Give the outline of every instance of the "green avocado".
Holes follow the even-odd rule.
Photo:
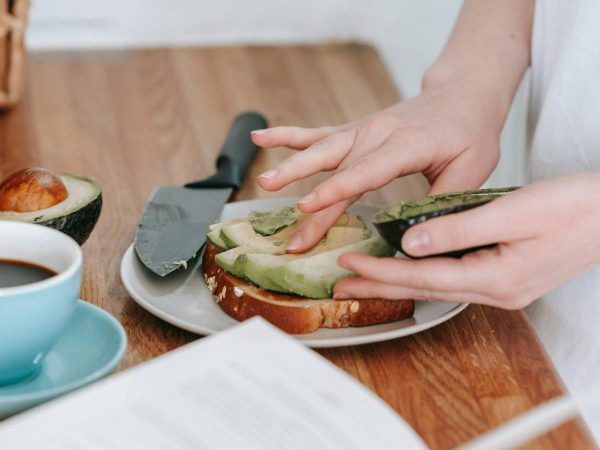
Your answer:
[[[218,265],[228,272],[236,276],[243,277],[243,273],[240,272],[239,266],[234,266],[235,261],[240,255],[251,252],[258,252],[268,254],[277,254],[281,255],[285,254],[285,246],[283,241],[275,241],[256,233],[248,222],[239,222],[231,225],[225,225],[220,230],[220,238],[225,245],[229,249],[216,255],[215,260]]]
[[[395,250],[391,247],[379,236],[374,237],[312,256],[287,262],[272,272],[270,278],[287,291],[299,295],[317,299],[322,298],[331,298],[334,285],[342,279],[353,275],[353,273],[337,264],[337,260],[340,255],[350,252],[382,257],[395,255]]]
[[[265,289],[313,298],[330,298],[333,286],[338,280],[352,274],[337,265],[337,257],[342,253],[351,251],[380,256],[392,255],[396,252],[380,238],[370,238],[371,232],[361,218],[357,215],[345,213],[339,218],[320,243],[304,254],[286,254],[286,243],[298,229],[305,217],[294,207],[288,206],[265,212],[253,212],[246,218],[229,220],[222,223],[211,225],[211,230],[207,236],[208,240],[219,248],[225,250],[215,256],[216,263],[227,272],[251,282]]]
[[[384,239],[395,248],[409,256],[402,248],[401,242],[404,234],[411,226],[433,218],[464,211],[480,206],[517,190],[520,187],[485,189],[451,193],[429,196],[415,201],[405,202],[382,210],[374,215],[372,221]],[[458,257],[468,252],[477,249],[467,249],[445,254],[444,256]]]
[[[272,239],[274,236],[266,237],[257,233],[248,222],[242,222],[223,227],[220,231],[220,237],[229,249],[244,245],[262,253],[281,254],[285,254],[285,247],[281,241],[276,239]]]
[[[216,247],[220,250],[227,250],[228,248],[227,244],[224,242],[220,236],[220,232],[218,231],[209,231],[206,236],[207,240]]]
[[[68,193],[67,199],[51,207],[35,211],[25,212],[5,211],[0,213],[0,220],[11,220],[27,222],[47,226],[58,230],[70,236],[81,245],[87,240],[98,220],[102,206],[102,196],[100,187],[95,180],[77,175],[62,174],[60,177]]]
[[[258,233],[264,236],[269,236],[274,234],[278,231],[295,223],[302,213],[294,206],[281,206],[269,211],[263,212],[255,211],[251,211],[248,217],[248,219],[254,230]]]
[[[238,256],[231,270],[231,273],[239,273],[241,277],[265,289],[287,293],[293,292],[281,286],[277,277],[272,275],[277,274],[276,269],[290,261],[294,261],[306,258],[347,245],[360,242],[369,237],[371,231],[357,228],[347,227],[333,227],[328,232],[324,239],[307,252],[300,254],[287,254],[281,255],[249,252]]]

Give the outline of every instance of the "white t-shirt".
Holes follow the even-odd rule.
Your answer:
[[[530,168],[532,181],[571,172],[592,171],[600,172],[600,0],[537,0],[532,41],[532,82],[530,114],[533,135],[531,150]],[[600,383],[600,266],[587,272],[563,285],[528,307],[527,312],[558,371],[571,392],[578,393]],[[600,404],[582,410],[584,418],[596,439],[600,443]],[[591,204],[590,208],[600,208],[600,198],[598,204]],[[548,206],[552,206],[552,199],[548,199]]]

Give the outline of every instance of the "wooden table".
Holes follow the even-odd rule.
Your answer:
[[[42,166],[61,172],[81,173],[95,177],[103,187],[105,203],[100,222],[85,248],[85,274],[81,297],[113,313],[126,328],[130,344],[121,368],[130,367],[198,338],[152,316],[133,302],[121,284],[118,273],[121,256],[134,237],[135,227],[150,192],[158,184],[176,184],[208,176],[234,114],[250,108],[265,112],[271,123],[310,126],[346,123],[398,101],[400,97],[376,53],[369,46],[351,44],[286,47],[255,47],[30,54],[26,94],[20,105],[0,118],[0,176],[28,166]],[[319,352],[381,396],[414,428],[432,449],[446,449],[462,443],[522,412],[565,391],[523,314],[470,305],[465,312],[437,328],[409,337],[379,344],[327,350]],[[254,177],[290,154],[286,149],[262,151],[237,199],[263,198],[304,194],[323,177],[317,176],[275,194],[259,190]],[[527,448],[562,449],[595,448],[583,426],[575,421],[530,444]],[[388,204],[421,195],[427,186],[421,177],[413,176],[396,182],[379,192],[365,195],[366,202]]]

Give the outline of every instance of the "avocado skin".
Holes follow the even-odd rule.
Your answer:
[[[506,187],[508,188],[486,189],[445,194],[432,197],[443,197],[446,195],[455,197],[462,194],[466,197],[476,195],[480,193],[483,195],[492,193],[497,195],[493,198],[487,198],[479,202],[474,202],[467,204],[451,206],[437,210],[408,217],[400,217],[396,219],[380,222],[374,222],[375,226],[383,238],[392,246],[407,256],[414,259],[420,259],[423,257],[415,257],[404,251],[402,247],[402,240],[403,236],[408,229],[415,225],[434,218],[465,211],[488,203],[499,197],[506,195],[518,189],[520,187]],[[429,256],[441,256],[459,258],[468,253],[487,248],[491,248],[495,245],[487,245]]]
[[[100,192],[97,197],[83,207],[77,210],[65,215],[44,221],[36,222],[33,223],[50,227],[62,232],[73,238],[80,246],[87,240],[95,226],[101,213],[102,203],[102,195]]]

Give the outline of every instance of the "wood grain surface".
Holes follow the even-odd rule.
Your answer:
[[[181,183],[206,177],[214,171],[214,160],[234,115],[250,108],[266,113],[272,125],[291,124],[310,127],[356,120],[401,99],[377,54],[369,46],[354,44],[306,46],[249,47],[29,54],[26,95],[17,108],[0,116],[0,177],[23,167],[41,166],[60,172],[78,173],[95,177],[103,187],[105,205],[98,226],[84,247],[85,269],[82,297],[112,313],[125,326],[130,344],[121,368],[130,367],[198,338],[147,313],[128,296],[119,279],[119,260],[133,239],[136,226],[148,196],[156,185]],[[449,449],[544,401],[565,391],[523,314],[470,305],[463,314],[429,331],[385,343],[320,351],[324,356],[351,374],[389,403],[433,449]],[[273,194],[258,189],[256,176],[291,153],[287,149],[262,150],[236,200],[304,194],[327,175],[316,176]],[[527,445],[531,449],[572,449],[595,448],[582,424],[574,421]],[[366,194],[364,202],[387,205],[424,194],[427,185],[419,175],[394,182],[379,192]]]

